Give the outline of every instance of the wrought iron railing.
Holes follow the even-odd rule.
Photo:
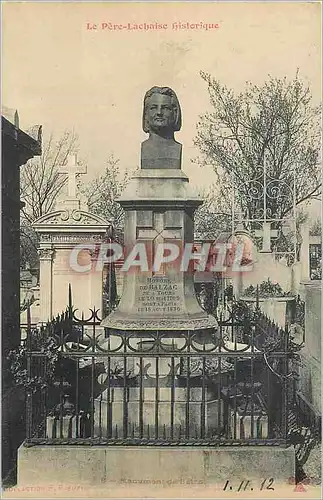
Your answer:
[[[288,441],[288,414],[292,398],[291,385],[289,338],[288,332],[282,333],[282,340],[271,349],[259,343],[257,326],[251,322],[249,330],[238,331],[242,323],[220,320],[218,330],[210,333],[181,332],[176,335],[165,332],[143,333],[135,332],[108,332],[101,329],[98,311],[92,310],[89,318],[78,318],[71,304],[66,312],[38,331],[28,327],[26,343],[27,377],[30,382],[27,386],[27,446],[42,444],[161,445],[286,445]]]

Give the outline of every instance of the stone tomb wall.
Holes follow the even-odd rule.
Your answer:
[[[52,289],[51,293],[52,299],[52,315],[58,314],[66,309],[68,302],[69,284],[72,284],[73,304],[80,312],[80,317],[82,312],[88,316],[89,308],[94,306],[98,307],[100,304],[92,304],[91,289],[91,271],[84,273],[77,272],[71,268],[70,261],[71,248],[60,248],[55,251],[52,267]],[[86,265],[92,262],[90,256],[86,250],[80,252],[78,263],[81,265]]]
[[[172,389],[168,387],[144,387],[142,394],[143,401],[140,403],[140,387],[131,387],[126,389],[127,411],[127,429],[126,433],[128,437],[140,437],[140,418],[139,413],[142,405],[143,437],[148,438],[154,438],[158,437],[167,438],[175,438],[185,437],[185,430],[188,428],[190,438],[200,438],[201,424],[204,418],[205,436],[219,435],[224,423],[224,401],[216,399],[211,390],[206,391],[205,413],[203,417],[202,392],[202,387],[195,387],[190,389],[189,403],[187,403],[187,387],[176,387],[174,394],[174,403],[171,402]],[[100,397],[95,400],[95,433],[97,437],[107,436],[109,425],[111,430],[111,437],[120,438],[124,433],[124,390],[120,386],[110,389],[110,404],[108,400],[108,390],[104,391]],[[187,411],[189,412],[188,427],[186,419]],[[173,423],[171,426],[172,418],[172,405],[173,407]],[[155,402],[158,393],[158,404]]]
[[[199,437],[204,419],[205,435],[219,434],[223,428],[225,420],[225,413],[224,402],[219,396],[219,387],[216,380],[210,382],[205,375],[205,386],[203,390],[201,373],[194,372],[194,365],[199,365],[200,356],[191,356],[190,373],[187,368],[187,360],[177,355],[161,357],[153,353],[153,341],[149,338],[135,339],[131,344],[133,348],[140,349],[141,354],[147,348],[152,349],[142,356],[126,356],[126,368],[124,364],[124,357],[112,356],[102,359],[107,372],[114,374],[110,379],[110,388],[106,389],[107,379],[107,373],[99,375],[98,382],[104,388],[100,396],[95,399],[95,436],[100,437],[108,436],[119,437],[125,434],[129,437],[140,437],[140,411],[142,415],[143,433],[145,437],[157,437],[156,430],[159,437],[173,438],[185,437],[185,430],[188,425],[190,437]],[[176,339],[176,346],[173,339],[164,338],[162,342],[164,350],[169,346],[170,350],[178,349],[181,344],[180,339]],[[111,350],[116,349],[121,340],[117,337],[111,336],[110,341]],[[228,375],[224,369],[220,379],[224,385],[228,383]],[[124,382],[124,373],[126,369],[127,378]],[[126,422],[127,429],[123,429]]]

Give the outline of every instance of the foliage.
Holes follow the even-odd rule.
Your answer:
[[[108,267],[108,272],[104,283],[103,290],[103,312],[105,316],[114,309],[118,303],[117,286],[116,281],[116,277],[115,266],[112,262]]]
[[[259,297],[265,298],[268,297],[277,297],[290,296],[290,292],[284,292],[279,283],[273,283],[269,278],[260,283],[258,287]],[[252,285],[251,285],[245,289],[243,293],[244,296],[253,297],[257,297],[257,287]]]
[[[256,180],[263,191],[263,180],[261,175],[265,160],[268,174],[274,181],[272,197],[267,198],[267,214],[271,214],[276,218],[282,218],[288,215],[293,205],[293,169],[295,169],[296,204],[319,196],[321,192],[320,157],[320,109],[311,104],[311,91],[300,79],[297,73],[292,81],[270,77],[261,87],[247,82],[245,90],[238,94],[218,81],[209,74],[200,72],[207,85],[211,104],[213,108],[212,112],[202,115],[197,125],[198,132],[195,142],[203,155],[197,160],[204,165],[211,165],[218,176],[219,193],[216,200],[231,200],[234,187],[236,192],[237,200],[244,218],[251,219],[264,208],[261,198],[251,196]]]
[[[209,314],[214,314],[216,307],[218,299],[218,292],[217,287],[215,282],[206,282],[202,283],[195,283],[194,286],[196,296],[201,307]]]
[[[245,302],[240,300],[232,302],[232,316],[238,321],[243,322],[249,325],[253,318],[253,312],[249,305]]]
[[[16,386],[24,387],[28,391],[34,393],[51,385],[55,380],[55,372],[59,358],[58,345],[54,338],[50,336],[44,336],[41,330],[34,329],[30,332],[31,338],[31,350],[37,350],[44,354],[44,358],[46,361],[46,369],[42,375],[42,373],[32,374],[28,375],[27,361],[28,357],[28,353],[26,345],[20,346],[13,350],[9,351],[7,358],[9,369]]]
[[[121,172],[119,165],[119,160],[117,159],[111,154],[107,161],[105,172],[103,174],[96,178],[83,190],[88,200],[88,206],[90,211],[96,214],[100,215],[113,223],[117,240],[122,240],[124,219],[124,212],[117,200],[125,188],[129,181],[129,172]]]
[[[233,302],[234,298],[234,291],[233,286],[234,285],[230,284],[224,289],[224,295],[229,302]]]
[[[321,236],[322,234],[322,221],[320,218],[316,218],[316,219],[312,225],[312,226],[310,229],[310,235],[315,236]]]
[[[22,312],[28,309],[35,301],[36,300],[34,296],[32,295],[27,294],[23,299],[21,302],[20,307],[20,312]]]
[[[299,325],[303,328],[305,328],[305,301],[301,300],[300,296],[298,296],[295,303],[295,318],[294,322]]]

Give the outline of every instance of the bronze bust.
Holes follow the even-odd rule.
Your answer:
[[[181,110],[179,102],[174,91],[168,87],[153,87],[147,91],[144,98],[143,117],[143,128],[144,132],[149,133],[149,138],[141,144],[141,169],[181,169],[181,159],[182,145],[174,139],[174,132],[179,131],[181,127]]]

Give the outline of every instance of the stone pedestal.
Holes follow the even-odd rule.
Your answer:
[[[35,485],[58,484],[62,485],[75,484],[85,485],[118,484],[144,483],[148,486],[155,484],[167,486],[183,484],[218,485],[222,490],[227,480],[238,488],[241,481],[254,481],[253,488],[259,492],[261,482],[266,478],[274,478],[274,487],[290,484],[290,478],[295,477],[295,452],[293,447],[286,448],[260,446],[252,447],[235,446],[219,448],[186,446],[185,447],[141,446],[136,447],[130,446],[87,446],[40,446],[28,448],[21,446],[18,452],[18,487]]]
[[[128,428],[124,430],[124,390],[120,386],[110,390],[109,400],[106,390],[95,402],[95,426],[94,431],[96,437],[107,436],[109,427],[112,438],[120,438],[125,432],[128,437],[133,438],[145,437],[146,438],[181,439],[185,438],[185,429],[191,438],[195,439],[200,437],[202,419],[206,437],[210,437],[215,434],[219,434],[225,425],[224,408],[224,401],[216,399],[215,395],[210,391],[206,391],[206,397],[205,408],[202,409],[202,389],[198,387],[190,388],[189,415],[189,423],[186,427],[187,397],[187,391],[185,387],[177,387],[175,391],[174,404],[171,403],[171,387],[160,387],[158,391],[158,403],[156,403],[156,387],[145,387],[142,392],[143,403],[140,402],[140,387],[129,388],[127,395],[128,400],[127,409],[128,418],[127,422]],[[142,409],[142,436],[140,430],[140,409]],[[173,408],[173,425],[171,426],[172,417],[171,416]]]
[[[132,178],[126,190],[119,201],[125,212],[125,257],[126,261],[136,245],[140,245],[147,256],[147,269],[143,270],[133,265],[129,270],[125,269],[123,292],[118,308],[102,321],[102,326],[112,329],[140,331],[147,330],[163,330],[173,332],[184,330],[203,330],[217,327],[215,319],[204,312],[197,301],[194,290],[193,271],[193,260],[187,270],[181,266],[186,244],[193,244],[194,214],[197,207],[202,204],[202,200],[194,195],[189,185],[189,178],[180,169],[145,169],[137,172]],[[159,243],[170,243],[178,248],[178,256],[175,261],[165,264],[157,271],[151,270]]]

